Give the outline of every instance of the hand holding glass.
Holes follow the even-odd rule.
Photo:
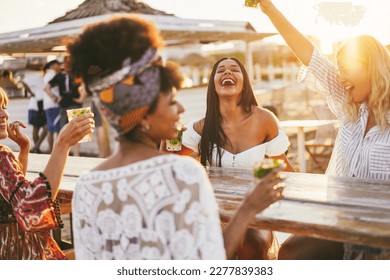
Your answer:
[[[72,119],[73,119],[79,116],[85,115],[86,114],[91,113],[91,108],[89,107],[83,107],[85,108],[81,108],[71,109],[67,110],[67,115],[69,123]],[[88,142],[92,140],[92,133],[88,133],[90,134],[85,135],[78,143]]]

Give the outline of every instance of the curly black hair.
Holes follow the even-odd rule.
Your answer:
[[[72,42],[67,47],[70,55],[70,59],[68,63],[68,68],[71,73],[77,77],[81,77],[86,83],[101,75],[107,75],[121,68],[124,60],[130,57],[132,61],[137,61],[149,47],[160,48],[163,44],[159,32],[152,23],[144,19],[135,16],[127,17],[115,18],[109,21],[103,22],[90,26]]]

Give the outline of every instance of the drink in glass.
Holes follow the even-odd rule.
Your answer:
[[[180,151],[181,149],[181,143],[183,130],[181,129],[180,129],[176,138],[168,140],[166,140],[166,147],[167,151]]]
[[[262,163],[254,166],[254,177],[260,179],[264,177],[270,173],[275,168],[277,168],[284,164],[284,161],[279,159],[275,159],[265,158]]]
[[[72,119],[73,119],[79,116],[81,116],[91,112],[91,108],[89,107],[85,107],[81,108],[71,109],[67,110],[67,115],[69,123]],[[85,135],[78,143],[88,142],[92,140],[92,133],[88,133],[90,134]]]
[[[256,8],[258,5],[258,0],[245,0],[245,6],[248,7]]]

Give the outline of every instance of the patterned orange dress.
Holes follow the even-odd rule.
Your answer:
[[[31,182],[27,180],[22,171],[21,164],[9,148],[5,146],[0,146],[0,253],[0,259],[30,259],[65,259],[65,256],[50,234],[50,230],[62,225],[58,206],[54,204],[51,198],[51,191],[50,186],[43,174]]]

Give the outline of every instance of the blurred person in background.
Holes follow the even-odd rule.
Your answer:
[[[13,72],[10,70],[5,70],[1,71],[0,80],[0,86],[6,93],[8,97],[18,97],[18,95],[20,95],[19,97],[24,96],[20,93],[22,92],[22,87],[13,77]]]
[[[80,95],[79,91],[80,82],[69,74],[67,70],[68,65],[68,56],[65,56],[64,61],[62,65],[61,71],[57,72],[57,73],[47,84],[45,88],[46,92],[51,92],[51,89],[58,87],[60,96],[56,103],[59,105],[60,111],[60,128],[64,127],[68,123],[67,110],[74,109],[82,107],[82,102],[79,102]],[[80,144],[78,143],[72,148],[74,156],[80,156]]]
[[[58,103],[60,98],[58,86],[48,88],[47,86],[49,82],[54,78],[56,74],[60,72],[61,70],[60,64],[58,60],[52,60],[44,65],[44,73],[43,80],[45,87],[44,89],[46,94],[44,95],[43,102],[43,106],[45,111],[47,127],[48,132],[47,137],[48,142],[49,146],[49,153],[52,152],[55,135],[59,133],[60,129],[60,109]]]
[[[33,126],[32,137],[34,146],[29,152],[36,153],[41,153],[40,147],[47,134],[46,118],[44,104],[43,99],[45,94],[44,87],[43,76],[43,72],[30,70],[27,67],[27,70],[23,72],[23,76],[22,83],[25,89],[31,96],[29,101],[28,110],[28,123]]]

